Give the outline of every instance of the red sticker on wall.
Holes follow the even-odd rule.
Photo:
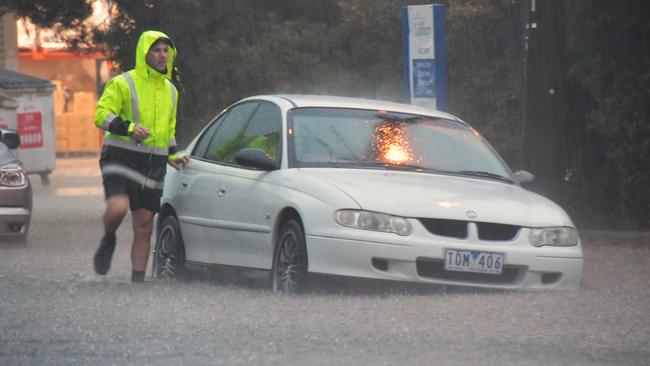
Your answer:
[[[42,117],[40,112],[28,112],[26,113],[21,113],[17,114],[17,127],[21,142],[20,148],[24,149],[43,147]]]

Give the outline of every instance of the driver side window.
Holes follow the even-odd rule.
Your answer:
[[[243,135],[242,133],[251,116],[259,104],[255,102],[246,102],[248,103],[239,104],[233,107],[224,118],[206,149],[204,159],[212,161],[230,164],[234,164],[234,157],[241,144],[240,140]]]
[[[242,147],[258,148],[261,149],[278,162],[278,156],[281,149],[281,134],[282,118],[280,109],[272,103],[262,102],[251,119],[243,135],[246,136],[247,141]]]

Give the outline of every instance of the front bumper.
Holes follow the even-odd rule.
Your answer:
[[[579,287],[582,274],[583,262],[580,244],[573,247],[544,247],[538,248],[526,243],[523,235],[512,241],[487,243],[461,239],[437,238],[398,237],[393,234],[394,242],[386,242],[387,235],[380,233],[370,233],[369,237],[381,238],[385,240],[363,240],[359,238],[342,238],[307,235],[307,248],[309,264],[309,272],[352,277],[478,287],[508,289],[575,289]],[[444,249],[472,250],[505,253],[506,263],[501,275],[448,271],[444,269]],[[346,233],[359,236],[363,231]]]

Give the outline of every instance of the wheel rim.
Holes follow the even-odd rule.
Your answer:
[[[158,247],[156,253],[157,272],[158,277],[165,278],[174,278],[177,272],[177,264],[178,260],[176,240],[176,236],[172,228],[166,227],[161,234],[158,243]]]
[[[281,292],[292,293],[296,291],[301,273],[301,255],[298,250],[297,240],[295,234],[291,233],[287,233],[281,240],[277,260],[275,278],[276,289]]]

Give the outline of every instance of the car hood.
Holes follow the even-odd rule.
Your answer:
[[[13,163],[17,162],[17,159],[13,153],[4,143],[0,143],[0,166],[7,165],[5,164]]]
[[[347,194],[363,209],[407,217],[417,217],[436,218],[510,224],[529,227],[544,226],[574,226],[565,211],[551,201],[537,194],[528,191],[517,185],[490,180],[426,173],[371,170],[302,168],[301,172],[330,185]]]

